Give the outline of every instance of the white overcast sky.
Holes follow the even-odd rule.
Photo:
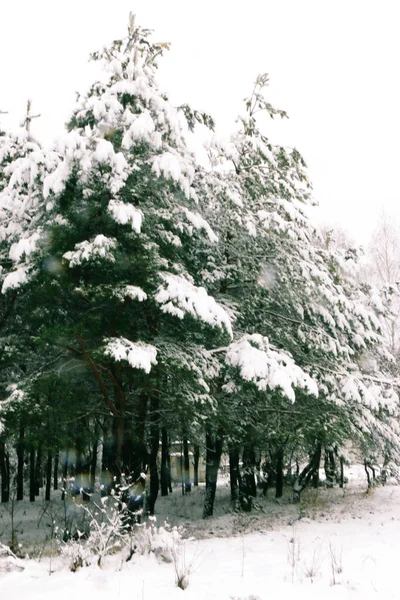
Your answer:
[[[266,71],[270,76],[269,100],[289,113],[290,121],[271,124],[269,132],[273,141],[297,147],[306,159],[314,186],[314,195],[320,204],[320,219],[345,227],[357,242],[366,244],[382,208],[400,222],[400,95],[399,72],[400,44],[400,0],[202,0],[198,2],[187,0],[0,0],[0,110],[8,110],[7,124],[17,123],[24,113],[26,100],[32,98],[34,110],[42,114],[32,130],[39,139],[49,142],[60,133],[75,100],[75,91],[84,91],[92,79],[87,59],[90,52],[125,34],[129,10],[137,14],[137,23],[155,30],[156,41],[170,41],[173,45],[160,67],[160,82],[175,104],[185,101],[212,114],[224,134],[229,130],[257,74]]]

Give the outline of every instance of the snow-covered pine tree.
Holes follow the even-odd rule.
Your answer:
[[[57,164],[57,156],[53,153],[44,151],[30,133],[31,113],[31,103],[28,102],[26,115],[21,128],[12,133],[2,131],[0,138],[0,259],[1,263],[0,282],[1,289],[0,302],[0,352],[1,419],[5,425],[3,436],[9,447],[12,442],[17,444],[17,499],[22,499],[23,491],[24,448],[29,446],[29,439],[35,439],[33,429],[25,430],[29,415],[31,423],[38,422],[43,415],[35,398],[35,384],[40,376],[41,370],[50,358],[44,353],[38,354],[33,341],[35,332],[31,330],[28,316],[32,307],[26,297],[23,286],[29,279],[36,266],[32,258],[44,231],[45,206],[41,192],[44,178]]]
[[[196,162],[185,146],[182,123],[186,120],[183,111],[177,112],[156,84],[157,62],[165,46],[150,42],[150,31],[136,27],[132,17],[127,36],[92,57],[103,62],[107,75],[103,82],[96,82],[78,102],[69,126],[69,132],[57,145],[59,164],[44,181],[43,194],[48,212],[46,238],[32,290],[38,305],[30,318],[37,323],[38,337],[44,345],[63,348],[87,367],[82,376],[94,378],[105,405],[112,417],[112,450],[108,468],[116,476],[126,469],[135,473],[148,459],[151,476],[150,511],[153,507],[158,492],[157,457],[162,404],[173,388],[181,388],[181,378],[186,384],[186,403],[203,402],[209,398],[207,375],[195,364],[207,346],[227,341],[232,334],[231,315],[196,283],[200,276],[193,269],[191,256],[197,244],[215,246],[218,240],[208,223],[199,215],[194,183]],[[149,456],[144,455],[144,433],[147,424]],[[182,401],[182,393],[175,392]]]
[[[268,78],[262,76],[257,79],[252,95],[246,103],[247,113],[238,120],[238,130],[226,144],[215,140],[208,147],[213,171],[204,174],[201,196],[204,213],[220,240],[216,253],[207,257],[203,275],[214,295],[237,312],[236,331],[246,335],[229,347],[225,359],[229,366],[238,367],[243,379],[254,383],[258,389],[270,390],[264,397],[268,408],[285,409],[290,415],[286,420],[290,435],[306,440],[310,447],[337,444],[356,434],[360,444],[369,419],[369,431],[385,429],[392,448],[396,445],[398,454],[400,437],[394,444],[396,426],[390,413],[399,409],[392,384],[368,357],[383,352],[380,317],[383,309],[378,296],[369,297],[354,277],[355,263],[354,254],[317,248],[314,242],[315,232],[306,215],[305,206],[310,199],[310,189],[303,159],[297,150],[272,145],[259,129],[256,117],[258,112],[286,116],[266,102],[262,93]],[[287,399],[293,401],[296,396],[284,392],[290,387],[290,378],[274,378],[274,371],[268,367],[272,356],[265,348],[289,352],[299,366],[318,382],[319,395],[299,393],[291,415],[290,402],[282,407],[282,393],[273,395],[272,390],[280,387]],[[240,398],[238,418],[247,415],[250,438],[263,426],[258,416],[263,413],[252,412],[254,397],[245,394],[235,375],[235,381],[227,380],[224,389]],[[247,344],[247,351],[240,354],[242,362],[231,362],[231,351],[238,344]],[[253,353],[264,350],[264,360],[249,360]],[[348,392],[355,380],[360,391],[355,396]],[[243,405],[243,396],[250,401],[247,410]],[[281,419],[280,427],[285,429],[285,419]],[[391,434],[387,427],[388,419],[392,426]],[[293,415],[297,413],[299,417],[294,424]],[[371,402],[370,392],[375,396],[375,402]]]

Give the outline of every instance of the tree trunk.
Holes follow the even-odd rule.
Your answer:
[[[122,456],[124,436],[124,419],[121,414],[113,417],[112,426],[112,441],[110,451],[111,452],[109,468],[112,476],[112,487],[114,488],[120,481],[122,472],[124,471],[122,463]]]
[[[35,449],[32,445],[30,451],[30,465],[29,492],[30,502],[36,501],[35,500],[36,483],[35,476]]]
[[[369,468],[371,468],[367,461],[368,460],[364,460],[364,467],[367,477],[368,488],[369,490],[372,486],[372,482],[371,477],[369,470]]]
[[[333,450],[325,450],[325,456],[324,465],[326,480],[326,484],[327,488],[333,488],[335,481],[335,474],[336,470],[335,459]]]
[[[67,451],[65,456],[62,473],[62,491],[61,500],[63,501],[65,498],[68,482],[67,480],[68,476],[68,451]]]
[[[222,431],[218,430],[214,438],[209,427],[206,427],[206,491],[203,512],[203,518],[207,518],[213,516],[214,505],[217,483],[218,472],[223,448],[223,438]]]
[[[156,501],[158,496],[159,486],[159,479],[157,465],[157,459],[159,447],[159,438],[160,430],[159,426],[160,420],[158,392],[154,392],[150,402],[150,451],[149,460],[150,482],[149,497],[148,495],[147,507],[150,515],[154,515]]]
[[[98,444],[98,440],[96,439],[93,443],[92,454],[92,458],[90,464],[90,488],[92,493],[93,493],[95,489],[96,473],[97,466]]]
[[[53,490],[56,491],[58,490],[58,476],[59,458],[59,454],[57,451],[54,457],[53,477]]]
[[[17,454],[17,498],[16,496],[17,501],[23,500],[23,494],[24,472],[24,436],[25,432],[22,424],[20,424],[19,437],[16,450]]]
[[[200,448],[198,444],[193,444],[193,467],[194,471],[193,482],[194,487],[198,487],[198,481],[199,483],[198,476],[199,459],[200,455]]]
[[[314,482],[316,475],[318,478],[318,473],[320,464],[322,448],[322,444],[319,442],[317,442],[313,455],[312,455],[308,464],[299,475],[295,482],[293,489],[293,499],[295,502],[300,500],[300,495],[303,490],[307,485],[312,477]]]
[[[284,450],[283,445],[276,450],[275,457],[276,484],[275,498],[281,498],[283,494],[283,479],[284,481],[283,472]]]
[[[162,441],[161,451],[161,496],[168,496],[168,470],[169,472],[168,463],[168,438],[167,429],[164,427],[162,427],[161,434],[161,443]]]
[[[45,499],[46,501],[50,501],[51,488],[52,466],[52,454],[49,450],[47,457],[46,470],[46,482],[45,495]]]
[[[168,490],[170,494],[173,492],[172,484],[171,469],[171,463],[170,452],[169,443],[168,445],[167,456],[168,476]]]
[[[189,449],[187,437],[182,440],[183,450],[183,471],[182,494],[191,493],[190,470]]]
[[[340,478],[339,487],[343,489],[344,487],[344,459],[341,455],[340,460]]]
[[[76,456],[75,461],[74,483],[73,488],[73,495],[80,495],[80,491],[82,486],[83,462],[83,457],[82,438],[79,434],[75,441]]]
[[[239,447],[235,444],[229,444],[229,461],[230,479],[231,501],[234,507],[234,508],[238,508],[239,502],[239,489],[241,477],[240,474],[239,460],[240,456],[239,451]]]
[[[123,390],[120,384],[121,376],[121,369],[120,365],[117,365],[113,373],[113,377],[117,383],[114,388],[114,404],[118,414],[113,416],[112,427],[112,461],[109,468],[113,478],[112,486],[119,484],[121,480],[121,475],[125,472],[124,455],[125,427],[125,399]]]
[[[252,444],[246,444],[244,447],[242,460],[243,464],[243,471],[239,487],[239,497],[241,509],[246,512],[250,512],[252,508],[252,500],[257,494],[256,490],[255,471],[256,460],[254,448]]]
[[[42,449],[40,445],[37,452],[37,455],[35,469],[35,476],[34,474],[35,482],[35,496],[38,496],[40,493],[40,489],[43,485],[42,462]]]
[[[1,485],[1,502],[4,503],[8,502],[10,497],[10,482],[9,461],[4,441],[0,441],[0,463]]]

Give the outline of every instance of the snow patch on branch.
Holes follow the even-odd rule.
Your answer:
[[[67,252],[62,257],[69,261],[69,267],[80,265],[85,261],[100,259],[109,260],[107,261],[115,262],[115,258],[111,250],[117,247],[116,241],[101,234],[95,237],[93,241],[84,241],[75,245],[75,250]]]
[[[318,396],[318,388],[316,382],[294,362],[292,358],[285,353],[271,350],[267,338],[257,334],[243,336],[239,341],[229,344],[226,355],[226,363],[239,369],[240,376],[246,381],[253,382],[260,391],[264,391],[268,388],[273,389],[280,388],[285,396],[294,403],[295,393],[294,388],[306,389],[311,395]]]
[[[122,301],[128,298],[142,302],[147,299],[147,295],[139,286],[128,285],[116,290],[115,290],[113,295]]]
[[[110,200],[108,206],[108,210],[111,215],[116,222],[123,225],[130,224],[133,230],[140,234],[143,219],[143,215],[142,211],[136,208],[130,203],[125,203],[119,200]]]
[[[28,268],[25,266],[20,266],[17,270],[10,273],[6,276],[3,282],[2,289],[2,293],[4,293],[10,289],[17,289],[28,281]]]
[[[211,297],[203,287],[198,287],[194,285],[182,276],[168,273],[159,273],[160,278],[164,281],[159,287],[155,299],[161,306],[162,311],[176,316],[182,320],[186,313],[214,327],[225,328],[232,338],[232,325],[230,317],[227,311]]]
[[[180,180],[182,173],[181,165],[180,162],[176,156],[170,152],[165,152],[162,154],[157,156],[154,161],[152,168],[158,177],[162,175],[166,178],[172,179],[177,182]]]
[[[150,373],[152,365],[157,365],[157,348],[149,344],[142,342],[134,342],[122,337],[117,338],[105,338],[106,346],[104,351],[105,355],[110,356],[117,362],[123,361],[127,361],[133,369],[134,368],[143,370],[147,373]]]
[[[219,238],[214,232],[208,222],[198,213],[194,213],[189,210],[185,207],[183,210],[188,220],[196,229],[203,230],[207,233],[209,240],[213,243],[217,243]]]
[[[150,114],[149,110],[145,109],[140,115],[133,115],[133,121],[124,135],[122,142],[123,148],[128,149],[137,141],[144,141],[153,145],[156,149],[160,148],[162,144],[161,135],[156,132],[155,124]]]
[[[10,259],[14,262],[19,262],[23,256],[29,257],[36,249],[37,243],[41,236],[38,232],[34,232],[30,237],[20,239],[18,242],[13,243],[10,249],[9,254]]]

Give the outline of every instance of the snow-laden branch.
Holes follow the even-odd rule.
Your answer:
[[[116,362],[127,361],[132,368],[144,370],[146,373],[150,373],[152,366],[157,364],[157,348],[149,344],[142,342],[134,342],[122,337],[117,338],[105,338],[106,346],[104,351],[105,355],[111,356]]]
[[[231,319],[226,309],[216,302],[214,298],[208,294],[204,287],[198,287],[194,285],[182,276],[169,273],[158,273],[163,282],[159,287],[155,296],[155,300],[160,304],[162,312],[169,313],[183,320],[185,314],[189,314],[213,327],[217,326],[221,328],[225,328],[231,337],[233,337]]]
[[[314,396],[318,396],[318,385],[304,370],[300,368],[290,356],[284,353],[273,350],[269,347],[268,339],[258,334],[244,335],[240,340],[230,344],[227,349],[226,360],[227,365],[238,368],[241,377],[246,381],[253,382],[260,391],[279,388],[286,397],[293,402],[295,401],[295,388],[305,389]]]
[[[62,257],[69,261],[69,266],[72,267],[80,265],[85,261],[89,261],[99,259],[107,260],[113,262],[116,260],[111,250],[116,247],[116,241],[101,234],[98,235],[90,242],[86,240],[75,245],[75,250],[67,252]]]

